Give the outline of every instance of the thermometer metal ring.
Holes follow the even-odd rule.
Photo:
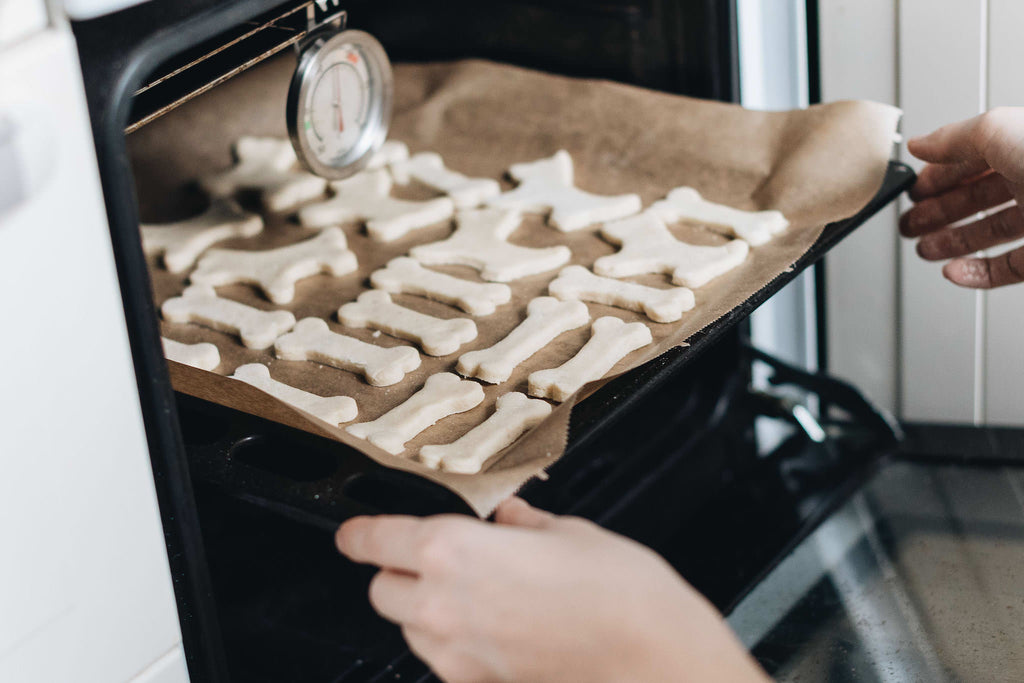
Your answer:
[[[393,87],[392,71],[385,51],[376,39],[362,31],[348,30],[328,35],[314,34],[302,48],[297,69],[290,86],[286,113],[290,138],[300,161],[312,172],[331,179],[348,177],[364,167],[386,138],[390,122]]]

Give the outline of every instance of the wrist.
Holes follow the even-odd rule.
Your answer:
[[[689,681],[704,683],[761,683],[771,680],[738,639],[718,612],[701,597],[694,594],[699,600],[686,599],[684,604],[673,610],[666,610],[660,618],[649,618],[642,626],[631,631],[631,643],[624,649],[631,654],[623,669],[604,679],[610,681],[630,680],[645,683],[678,683]]]

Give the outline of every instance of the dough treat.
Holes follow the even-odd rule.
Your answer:
[[[588,382],[600,379],[619,361],[630,353],[653,342],[650,330],[644,323],[626,323],[618,318],[607,316],[598,319],[592,324],[592,337],[574,357],[559,367],[531,373],[528,378],[529,391],[530,395],[563,402]]]
[[[741,210],[706,200],[695,189],[688,187],[682,187],[671,190],[665,199],[656,202],[649,208],[666,222],[672,222],[684,219],[727,227],[733,235],[745,241],[752,246],[758,246],[766,243],[789,226],[789,222],[781,212],[772,210],[754,212]]]
[[[409,157],[408,147],[403,142],[389,140],[384,142],[374,155],[370,158],[364,170],[375,170],[385,168],[391,165],[407,160]]]
[[[640,197],[635,194],[606,196],[589,193],[575,187],[573,162],[567,151],[561,150],[551,157],[533,162],[513,165],[508,173],[520,183],[518,187],[488,201],[488,205],[534,213],[549,213],[549,224],[563,232],[575,231],[595,223],[618,219],[638,213],[642,207]]]
[[[148,255],[162,255],[162,261],[167,270],[173,273],[182,273],[189,269],[203,252],[214,244],[234,237],[251,237],[260,233],[264,225],[261,216],[243,211],[234,201],[226,199],[215,199],[202,214],[183,221],[159,225],[145,224],[140,227],[144,252]]]
[[[440,155],[432,152],[423,152],[415,155],[406,161],[399,161],[391,165],[391,170],[397,182],[405,184],[412,180],[436,191],[447,195],[453,200],[455,207],[460,209],[477,207],[487,200],[500,194],[500,184],[493,179],[479,178],[470,178],[460,173],[447,169]]]
[[[463,265],[477,269],[484,280],[495,282],[507,282],[552,270],[566,264],[572,256],[569,248],[563,245],[546,248],[532,248],[511,244],[506,240],[521,223],[521,213],[500,209],[462,210],[457,215],[457,226],[455,231],[448,239],[430,244],[414,246],[409,254],[423,265]]]
[[[163,337],[161,339],[165,357],[170,360],[203,370],[212,371],[220,364],[220,355],[217,346],[211,343],[185,344]]]
[[[391,197],[392,179],[385,169],[361,172],[350,178],[329,183],[335,195],[326,201],[310,204],[299,210],[298,219],[304,227],[319,228],[351,221],[364,221],[368,233],[375,241],[390,242],[401,238],[413,231],[451,218],[455,208],[451,199],[444,197],[421,202],[404,200]]]
[[[563,268],[559,275],[549,286],[549,293],[562,300],[578,300],[599,303],[642,313],[655,322],[666,323],[680,320],[683,314],[695,306],[695,297],[690,289],[683,287],[657,288],[595,275],[583,267],[574,265]]]
[[[386,386],[398,383],[410,372],[420,367],[420,355],[414,348],[407,346],[386,348],[367,343],[349,336],[332,332],[324,320],[317,318],[305,318],[298,323],[292,333],[280,337],[275,344],[275,355],[282,360],[307,360],[319,362],[352,372],[362,374],[368,383],[374,386]]]
[[[196,269],[190,276],[190,282],[215,286],[240,283],[257,285],[274,304],[289,304],[294,298],[296,281],[320,273],[342,276],[355,271],[357,267],[356,255],[348,249],[345,234],[335,226],[308,240],[280,248],[262,251],[212,249],[201,258]]]
[[[204,285],[191,285],[178,297],[166,300],[161,307],[162,316],[170,323],[195,323],[223,332],[239,336],[245,347],[260,350],[270,347],[277,338],[295,326],[295,317],[289,311],[265,311],[234,301],[218,297],[212,286]]]
[[[495,455],[516,441],[521,435],[541,422],[553,411],[550,403],[537,399],[531,399],[519,392],[510,392],[499,397],[496,403],[496,410],[489,418],[454,442],[444,445],[429,445],[421,448],[419,458],[426,466],[454,473],[473,474],[480,472],[486,462]]]
[[[403,403],[373,421],[351,425],[345,429],[349,434],[364,439],[395,456],[403,452],[406,442],[445,417],[472,409],[484,400],[483,388],[475,382],[463,380],[451,373],[439,373],[429,377],[423,388]]]
[[[355,302],[344,304],[338,311],[338,319],[347,327],[375,329],[390,335],[416,343],[430,356],[441,356],[453,353],[461,346],[476,338],[478,333],[474,321],[465,318],[441,319],[406,308],[394,303],[386,291],[371,290],[362,293]]]
[[[508,303],[511,299],[511,290],[508,285],[496,283],[483,283],[466,280],[424,268],[414,259],[407,257],[400,257],[391,260],[385,267],[372,273],[369,280],[375,288],[392,293],[404,293],[421,296],[457,307],[474,316],[484,316],[492,314],[498,305]]]
[[[327,181],[323,178],[297,169],[297,159],[291,144],[288,140],[272,138],[244,137],[235,142],[234,151],[237,161],[232,168],[200,179],[200,186],[213,197],[229,197],[240,191],[259,191],[264,207],[274,213],[285,211],[307,201],[320,197],[326,189]]]
[[[355,419],[358,414],[357,404],[352,398],[345,396],[323,397],[301,390],[271,378],[269,369],[261,364],[256,363],[244,365],[236,369],[231,378],[242,381],[285,403],[311,414],[320,419],[335,426]]]
[[[468,377],[476,377],[487,383],[496,384],[508,380],[517,366],[532,356],[561,334],[584,325],[590,320],[589,311],[584,303],[577,301],[560,301],[551,297],[538,297],[529,302],[527,313],[527,318],[503,339],[489,348],[467,352],[459,358],[456,369],[461,374]]]
[[[636,216],[605,224],[601,231],[605,238],[622,247],[618,253],[597,259],[593,271],[599,275],[619,278],[648,273],[670,273],[674,283],[693,288],[697,288],[743,263],[749,251],[749,245],[741,240],[733,240],[721,246],[697,246],[677,240],[669,231],[662,219],[650,210]]]

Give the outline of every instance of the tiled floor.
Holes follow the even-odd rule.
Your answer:
[[[886,467],[858,494],[800,546],[730,614],[730,622],[768,671],[779,681],[1024,681],[1024,469],[990,468],[895,463]]]

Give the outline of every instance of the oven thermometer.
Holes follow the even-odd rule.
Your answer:
[[[300,48],[298,65],[290,86],[286,113],[290,139],[298,157],[309,170],[323,177],[338,179],[350,176],[363,168],[385,140],[390,123],[393,86],[393,78],[389,60],[381,44],[369,34],[362,31],[348,30],[339,32],[322,31],[314,33]]]

